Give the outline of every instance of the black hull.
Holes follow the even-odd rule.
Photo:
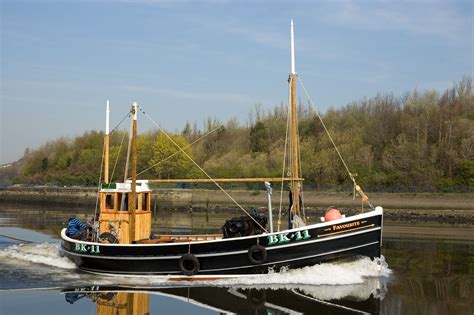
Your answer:
[[[380,257],[382,222],[382,211],[378,210],[336,221],[312,225],[302,228],[284,231],[277,233],[201,242],[161,244],[102,244],[77,241],[69,238],[62,233],[62,248],[66,256],[73,260],[80,269],[91,272],[114,274],[180,276],[184,275],[179,263],[180,258],[189,253],[195,256],[199,262],[199,268],[195,276],[206,276],[256,274],[268,273],[270,269],[277,271],[283,268],[297,268],[314,265],[322,262],[357,256],[366,256],[371,258]],[[249,256],[249,249],[256,246],[266,253],[266,257],[256,261]]]

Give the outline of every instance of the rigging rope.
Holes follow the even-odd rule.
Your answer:
[[[111,134],[109,135],[113,134],[116,130],[127,117],[130,117],[130,110],[121,120],[112,130],[109,134]]]
[[[119,149],[116,160],[115,159],[114,167],[111,174],[110,181],[111,182],[113,182],[113,178],[120,155],[120,154],[123,144],[126,135],[127,135],[125,131],[123,134],[123,135],[119,148]]]
[[[95,226],[99,201],[102,181],[102,176],[104,163],[105,153],[105,146],[106,144],[104,139],[104,142],[102,155],[99,179],[98,184],[97,196],[96,201],[93,222]],[[115,132],[122,123],[127,117],[130,117],[130,110],[112,130],[109,134],[109,136]],[[119,157],[120,152],[123,142],[125,135],[125,133],[124,133],[117,158],[115,162],[110,181],[112,181],[115,170]],[[121,215],[120,213],[119,218]]]
[[[298,159],[299,173],[299,177],[304,178],[302,170],[301,155],[301,149],[299,132],[299,128],[296,129],[297,135],[296,139],[298,143],[297,149],[298,147]],[[303,192],[303,182],[299,182],[300,192],[301,197],[300,195],[299,201],[301,201],[301,205],[303,217],[304,223],[307,224],[307,219],[305,213],[304,203]],[[289,77],[292,78],[292,76]]]
[[[143,114],[146,117],[171,141],[176,148],[180,151],[202,172],[229,198],[250,218],[263,230],[268,233],[268,231],[254,218],[228,193],[196,162],[189,155],[189,154],[184,151],[163,129],[148,115],[145,112],[139,105],[138,107],[139,109]]]
[[[301,155],[301,150],[299,134],[299,130],[297,130],[298,134],[297,140],[298,142],[298,156],[299,176],[302,178],[304,178],[302,170]],[[301,195],[300,199],[301,203],[304,223],[307,224],[307,219],[305,213],[304,201],[303,194],[303,182],[300,182],[300,191]]]
[[[99,205],[100,192],[102,181],[102,175],[104,163],[104,159],[106,146],[105,140],[104,140],[102,156],[101,161],[100,173],[99,178],[97,192],[97,196],[96,200],[95,209],[93,220],[94,225],[95,224],[97,213],[98,203]]]
[[[277,229],[278,233],[280,231],[281,221],[281,216],[283,195],[284,187],[284,183],[283,178],[285,177],[286,161],[286,155],[288,147],[288,135],[290,120],[290,114],[289,108],[291,100],[291,95],[290,86],[289,84],[288,95],[288,102],[287,119],[285,137],[284,151],[284,155],[282,171],[282,179],[281,183],[280,200],[279,211],[277,225]]]
[[[183,147],[183,151],[184,150],[190,147],[196,143],[200,141],[209,135],[223,127],[221,124],[220,126],[219,126],[208,132],[206,134],[187,145]],[[144,170],[138,173],[137,176],[138,176],[142,174],[160,164],[168,160],[176,155],[180,153],[179,151],[172,154],[160,161]]]
[[[372,204],[369,201],[367,195],[362,191],[361,187],[357,184],[354,176],[350,171],[347,165],[335,143],[325,124],[320,115],[313,102],[300,77],[298,75],[298,79],[311,105],[315,111],[317,116],[321,123],[333,146],[345,168],[349,176],[353,183],[355,191],[361,196],[362,202],[366,201],[370,207],[370,208],[374,208]]]

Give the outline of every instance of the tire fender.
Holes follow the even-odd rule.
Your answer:
[[[194,275],[198,273],[200,269],[200,264],[198,259],[195,255],[191,254],[185,254],[179,259],[178,264],[180,271],[185,275],[190,276]]]
[[[266,248],[260,245],[254,245],[249,248],[248,253],[248,257],[252,264],[256,265],[260,265],[266,262],[267,258],[267,253]]]

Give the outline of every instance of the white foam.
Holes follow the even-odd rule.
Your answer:
[[[33,244],[27,244],[13,245],[6,248],[0,251],[0,257],[4,257],[11,258],[23,261],[47,265],[64,269],[75,269],[76,267],[74,263],[65,257],[61,257],[59,248],[58,244],[47,243],[43,243],[37,244],[31,243]]]
[[[369,277],[386,277],[390,275],[391,271],[388,267],[383,256],[382,258],[373,260],[366,257],[352,261],[339,263],[325,263],[293,270],[278,272],[270,272],[269,274],[255,277],[246,277],[215,281],[214,284],[221,285],[241,285],[290,284],[315,285],[342,285],[359,284],[364,283],[364,278]]]
[[[337,285],[324,285],[314,286],[306,285],[298,286],[298,290],[308,296],[310,296],[316,299],[325,301],[350,297],[355,300],[361,301],[366,300],[372,296],[376,298],[383,299],[387,291],[386,282],[379,278],[365,278],[363,284]]]
[[[114,282],[128,285],[151,286],[173,285],[196,286],[250,287],[266,289],[283,288],[289,289],[306,285],[311,286],[339,286],[356,285],[361,284],[366,285],[369,278],[378,278],[389,277],[392,273],[383,256],[379,259],[362,258],[352,261],[333,263],[327,263],[310,266],[298,269],[286,270],[283,268],[277,272],[272,270],[267,274],[237,276],[233,278],[219,280],[203,281],[195,279],[189,282],[185,281],[178,283],[163,276],[114,277]],[[340,292],[346,296],[347,292]],[[374,291],[371,287],[370,292]],[[345,290],[348,288],[344,288],[340,290]]]

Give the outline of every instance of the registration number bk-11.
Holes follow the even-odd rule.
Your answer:
[[[304,231],[288,232],[273,235],[267,236],[268,242],[268,246],[269,246],[288,243],[294,241],[298,241],[305,240],[311,238],[311,236],[308,231],[309,230],[302,230]]]
[[[100,253],[100,249],[99,245],[91,245],[75,243],[74,251],[82,253],[98,254]]]

